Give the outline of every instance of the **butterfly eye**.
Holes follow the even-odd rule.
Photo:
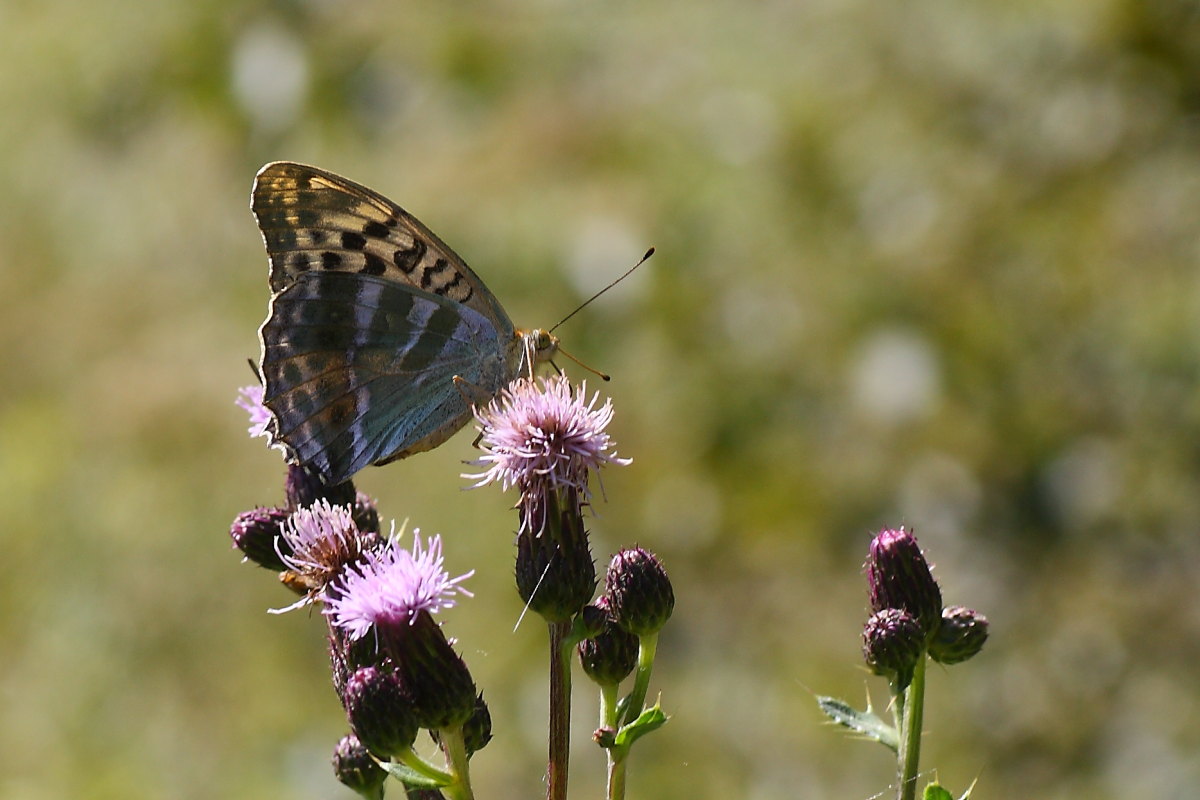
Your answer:
[[[539,330],[537,334],[536,348],[540,356],[547,359],[557,351],[558,339],[547,331]]]

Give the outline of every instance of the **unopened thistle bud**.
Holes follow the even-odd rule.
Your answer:
[[[471,716],[463,726],[462,732],[467,753],[469,757],[487,745],[492,737],[492,722],[487,704],[481,692],[476,699],[475,709]],[[435,729],[430,731],[432,737],[440,746],[441,742],[441,734]]]
[[[391,670],[390,662],[378,653],[374,640],[370,638],[351,639],[346,633],[335,626],[329,625],[328,641],[333,685],[339,699],[344,699],[346,684],[352,674],[359,668],[369,666],[385,666]]]
[[[941,592],[913,535],[902,528],[898,530],[884,529],[872,540],[866,565],[871,609],[873,613],[889,608],[905,610],[918,620],[926,638],[932,636],[940,622],[942,606]]]
[[[364,798],[382,798],[384,784],[388,773],[384,771],[352,732],[343,737],[336,746],[333,757],[334,772],[338,780]]]
[[[380,519],[376,503],[373,498],[360,490],[356,495],[352,510],[352,517],[359,530],[364,533],[381,533]]]
[[[418,722],[413,710],[413,698],[398,676],[392,671],[371,666],[361,668],[352,673],[346,682],[343,701],[349,721],[360,742],[378,758],[388,760],[410,749],[418,732]]]
[[[951,606],[943,610],[940,624],[929,646],[930,655],[934,660],[946,665],[956,664],[971,658],[981,650],[988,636],[988,621],[985,616],[963,606]]]
[[[620,550],[611,560],[605,578],[605,596],[610,614],[621,629],[638,636],[650,635],[658,632],[671,616],[674,605],[673,588],[663,565],[652,552],[639,547]]]
[[[581,625],[580,634],[585,638],[592,638],[603,632],[611,619],[607,607],[607,600],[602,596],[595,601],[585,606],[580,613],[579,621]]]
[[[286,509],[276,508],[257,508],[237,515],[231,526],[230,532],[234,547],[242,552],[247,560],[274,571],[280,571],[288,569],[276,547],[281,524],[287,521],[289,513]],[[284,556],[290,552],[284,547]]]
[[[906,611],[894,608],[886,608],[875,613],[868,619],[863,631],[863,652],[866,663],[876,674],[899,679],[900,686],[907,686],[913,669],[924,653],[925,634],[917,619]]]
[[[602,686],[617,685],[636,668],[639,649],[639,641],[637,636],[618,627],[608,614],[604,596],[597,604],[585,607],[585,614],[592,608],[604,615],[600,631],[577,644],[577,652],[584,671],[590,679]]]
[[[327,485],[315,469],[301,465],[288,465],[285,483],[285,495],[288,507],[294,510],[307,507],[323,499],[331,505],[354,507],[357,493],[352,481],[347,480],[341,484]]]
[[[380,647],[396,663],[397,671],[412,694],[414,711],[420,727],[428,729],[452,728],[465,724],[475,712],[476,688],[467,666],[446,638],[441,628],[428,613],[419,613],[411,623],[380,630]]]

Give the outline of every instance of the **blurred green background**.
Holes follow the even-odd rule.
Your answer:
[[[5,0],[0,5],[0,525],[5,569],[0,584],[0,796],[7,798],[348,798],[327,765],[345,723],[328,679],[321,620],[307,615],[267,616],[291,596],[228,549],[227,526],[237,511],[281,500],[282,466],[234,406],[267,304],[266,257],[247,204],[253,173],[270,159],[309,161],[379,189],[425,221],[482,275],[519,325],[550,325],[655,244],[659,253],[635,275],[559,330],[569,350],[613,375],[614,437],[633,466],[609,470],[593,534],[598,562],[633,541],[659,552],[676,584],[677,613],[663,635],[654,685],[673,721],[634,751],[630,798],[885,797],[894,772],[888,753],[824,726],[811,692],[886,703],[885,685],[860,667],[859,632],[867,610],[861,564],[872,531],[902,523],[916,530],[949,602],[975,606],[992,620],[992,640],[974,662],[931,672],[924,764],[959,792],[978,777],[977,798],[1190,797],[1200,782],[1200,546],[1200,271],[1200,11],[1183,0],[958,3],[508,0],[504,2],[108,2]],[[359,476],[385,515],[444,535],[451,571],[475,569],[474,598],[444,615],[492,708],[497,739],[474,760],[479,798],[543,797],[545,690],[544,629],[525,620],[511,580],[515,515],[495,488],[463,493],[470,432],[429,453]],[[593,690],[577,679],[573,797],[602,795]]]

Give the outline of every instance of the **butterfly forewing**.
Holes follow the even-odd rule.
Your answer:
[[[301,274],[315,270],[347,272],[380,277],[439,295],[467,306],[491,320],[498,330],[512,330],[513,325],[500,305],[466,263],[425,226],[389,199],[359,184],[319,168],[288,162],[274,162],[263,167],[256,179],[251,202],[271,260],[270,283],[273,292],[281,291]]]

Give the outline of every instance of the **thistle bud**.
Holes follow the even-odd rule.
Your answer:
[[[988,636],[988,620],[983,615],[963,606],[951,606],[943,610],[940,624],[929,646],[930,655],[935,661],[947,665],[955,664],[970,659],[981,650]]]
[[[351,675],[359,668],[369,666],[387,666],[390,670],[391,666],[386,658],[377,653],[373,639],[363,639],[353,640],[335,626],[330,626],[328,640],[333,685],[339,698],[344,698],[346,685]]]
[[[469,757],[489,743],[492,737],[492,722],[489,710],[481,692],[476,699],[475,709],[471,716],[463,726],[464,743]],[[441,735],[436,728],[429,732],[436,743],[441,744]]]
[[[872,540],[866,565],[871,609],[873,613],[889,608],[905,610],[918,620],[926,639],[936,631],[941,615],[942,605],[941,592],[913,535],[907,531],[884,529]]]
[[[342,483],[332,485],[326,484],[318,472],[311,467],[300,465],[288,465],[285,483],[285,495],[288,507],[293,510],[308,507],[321,500],[325,500],[331,505],[337,505],[353,507],[356,502],[356,490],[352,482],[348,480]]]
[[[352,517],[359,531],[365,534],[370,533],[380,534],[381,530],[379,514],[375,500],[365,493],[360,491],[356,494],[352,509]]]
[[[335,774],[338,780],[364,798],[383,798],[383,784],[387,777],[387,772],[383,770],[354,734],[350,733],[343,737],[336,746],[332,760]]]
[[[257,508],[252,510],[243,512],[237,516],[231,526],[230,532],[234,547],[242,552],[246,559],[272,571],[284,571],[287,567],[276,548],[276,540],[280,534],[280,527],[289,517],[289,513],[286,509],[276,508]],[[284,555],[291,555],[285,548]]]
[[[872,614],[863,629],[863,652],[865,661],[875,674],[897,678],[901,686],[907,686],[913,669],[919,659],[923,657],[925,636],[918,620],[906,611],[894,608],[887,608]]]
[[[613,558],[607,570],[605,595],[610,613],[616,623],[621,629],[638,636],[650,635],[658,632],[671,616],[674,605],[673,588],[662,564],[654,554],[641,547],[620,550]]]
[[[560,493],[551,489],[531,503],[533,511],[521,507],[522,525],[517,537],[517,551],[515,575],[519,595],[529,608],[550,622],[566,622],[579,613],[595,592],[596,573],[583,523],[579,494],[575,489],[568,488]],[[546,523],[530,523],[527,516],[530,512]]]
[[[492,737],[492,722],[489,709],[481,693],[477,696],[475,709],[470,718],[464,725],[464,738],[468,755],[471,755],[485,747],[490,741]]]
[[[411,625],[405,624],[380,630],[382,648],[390,657],[413,700],[413,710],[419,727],[429,729],[452,728],[465,724],[475,712],[477,694],[473,680],[465,663],[447,640],[441,628],[427,612],[416,613]]]
[[[416,737],[418,725],[414,712],[412,696],[395,672],[370,666],[358,669],[346,680],[343,702],[351,725],[360,742],[376,757],[386,760],[410,749]]]
[[[603,632],[611,619],[607,607],[607,600],[602,596],[596,601],[584,607],[578,617],[580,635],[584,638],[592,638]]]
[[[597,605],[591,605],[585,608],[585,613],[590,609],[596,609],[604,614],[601,631],[577,644],[577,652],[584,671],[592,681],[602,686],[618,684],[636,668],[639,649],[639,641],[637,636],[619,628],[607,613],[602,597]]]

